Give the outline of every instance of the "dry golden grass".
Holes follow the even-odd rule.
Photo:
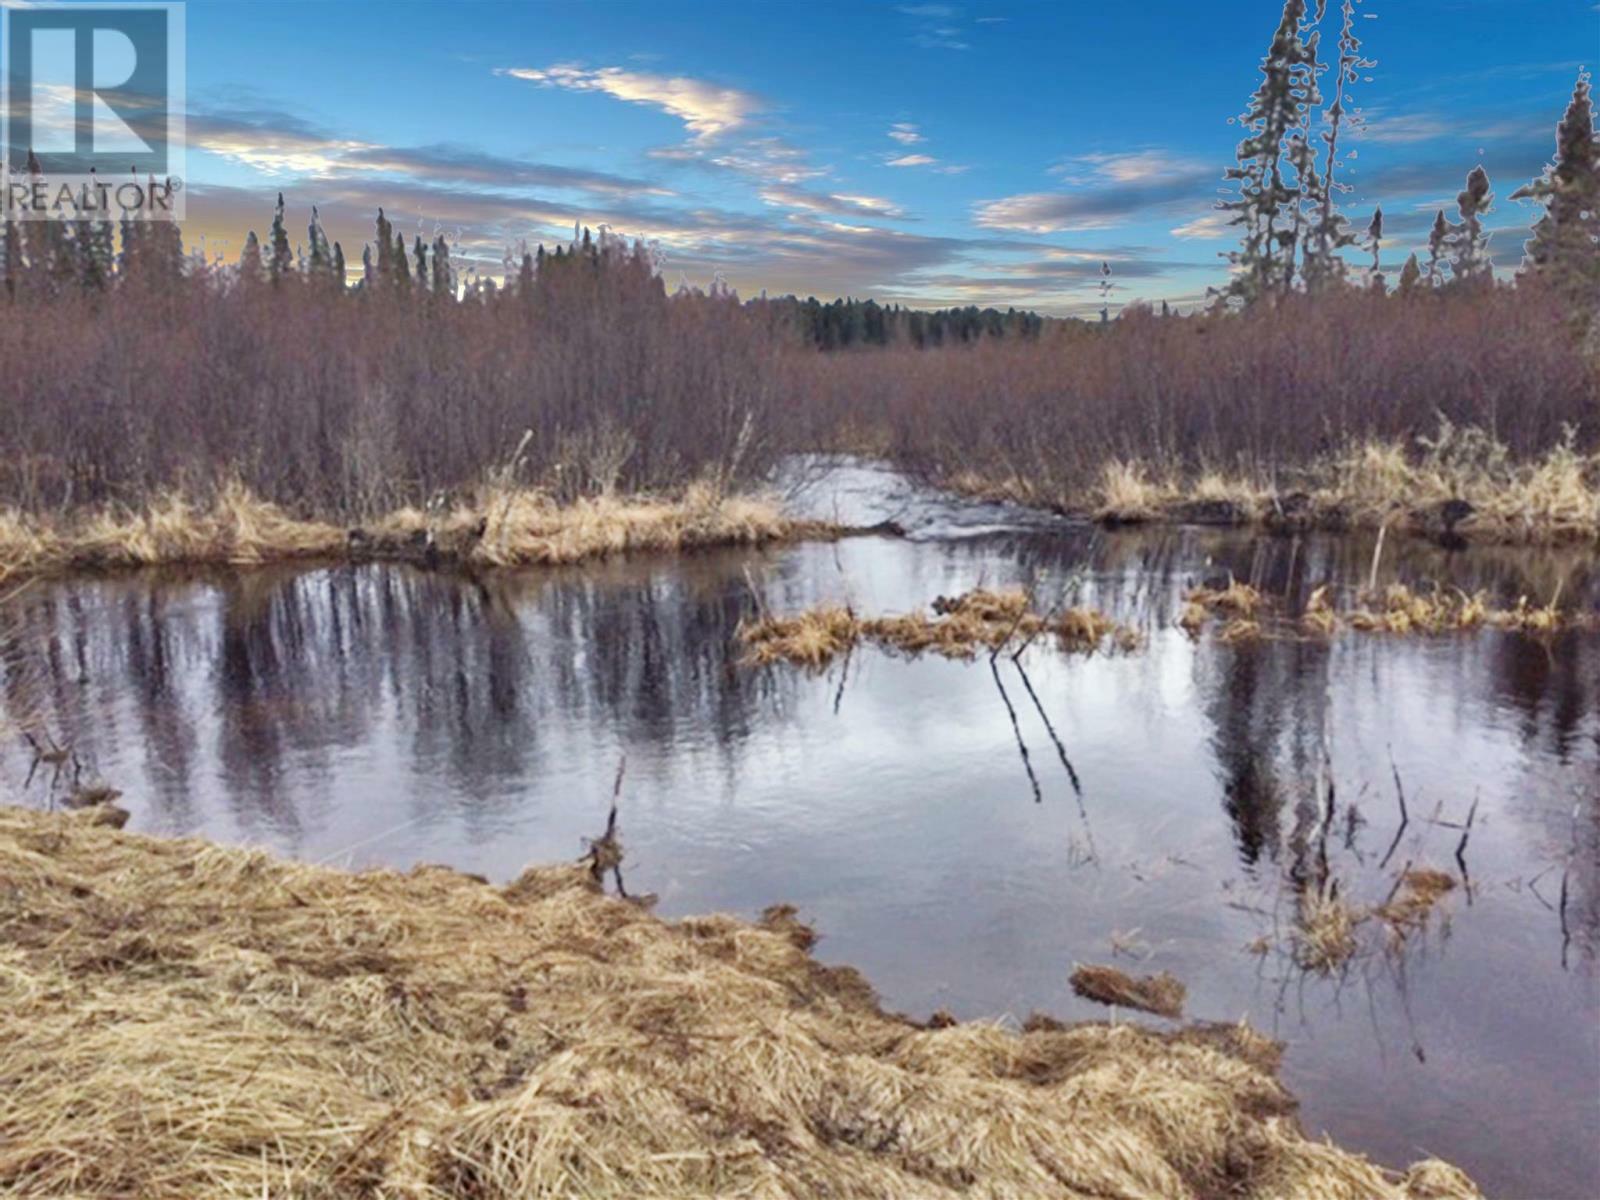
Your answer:
[[[1432,868],[1421,867],[1404,870],[1395,895],[1375,913],[1390,926],[1392,932],[1402,937],[1410,932],[1421,928],[1440,901],[1457,887],[1457,881],[1451,874]]]
[[[348,874],[192,840],[159,840],[88,825],[75,816],[0,809],[0,1191],[24,1196],[521,1198],[525,1197],[1112,1196],[1360,1197],[1366,1200],[1478,1197],[1467,1179],[1432,1161],[1399,1177],[1299,1132],[1259,1036],[1247,1030],[1189,1030],[1167,1037],[1134,1027],[1031,1022],[1025,1035],[982,1022],[926,1030],[883,1012],[857,974],[817,964],[805,950],[811,934],[779,907],[758,926],[721,916],[666,923],[628,902],[600,895],[584,866],[533,869],[503,889],[440,867]]]
[[[1166,489],[1152,479],[1148,468],[1141,463],[1113,460],[1103,465],[1100,479],[1094,493],[1093,509],[1097,519],[1115,523],[1134,523],[1152,520],[1158,517],[1167,498]]]
[[[1328,975],[1343,968],[1353,958],[1374,948],[1363,936],[1365,929],[1382,929],[1387,936],[1385,948],[1391,953],[1402,954],[1409,939],[1424,929],[1438,904],[1459,885],[1455,877],[1436,868],[1406,866],[1397,877],[1390,895],[1382,902],[1363,907],[1349,903],[1331,882],[1299,893],[1294,922],[1288,932],[1288,953],[1298,968]],[[1251,947],[1253,952],[1264,953],[1271,940],[1263,939]]]
[[[1324,467],[1313,493],[1318,510],[1340,513],[1356,524],[1376,526],[1399,517],[1400,528],[1429,529],[1428,515],[1451,501],[1466,502],[1473,510],[1454,531],[1470,538],[1489,541],[1555,541],[1600,536],[1600,456],[1578,453],[1570,436],[1537,460],[1514,462],[1507,449],[1481,430],[1444,425],[1436,438],[1422,440],[1420,456],[1401,443],[1369,442],[1352,447]]]
[[[206,563],[254,564],[281,560],[335,557],[348,551],[376,557],[422,557],[435,552],[450,560],[492,566],[571,563],[628,551],[681,551],[705,546],[762,543],[816,530],[787,522],[774,503],[757,497],[724,495],[706,484],[693,484],[678,499],[602,496],[561,505],[537,490],[487,487],[448,510],[399,509],[354,532],[316,519],[300,519],[255,496],[238,483],[227,483],[205,504],[171,493],[158,497],[141,511],[103,510],[68,521],[40,521],[10,510],[0,511],[0,575],[59,569]]]
[[[755,666],[783,661],[818,670],[863,641],[913,656],[929,652],[951,659],[971,659],[981,650],[996,650],[1009,645],[1021,645],[1051,633],[1061,651],[1090,653],[1107,643],[1127,653],[1140,645],[1139,633],[1094,610],[1077,606],[1055,614],[1035,611],[1028,595],[1018,590],[998,592],[980,588],[951,598],[936,598],[931,616],[923,611],[894,616],[860,618],[847,608],[829,604],[790,616],[766,616],[742,624],[738,635],[747,648],[746,661]]]
[[[857,644],[862,635],[862,624],[848,608],[830,605],[817,607],[793,616],[764,618],[741,625],[738,635],[747,648],[747,661],[752,665],[763,665],[783,661],[813,669],[822,668]]]
[[[1296,964],[1306,970],[1327,974],[1342,968],[1356,953],[1359,947],[1355,929],[1370,914],[1352,907],[1330,887],[1302,893],[1291,937],[1291,953]]]
[[[1130,1008],[1173,1019],[1181,1019],[1188,990],[1183,983],[1168,973],[1136,978],[1114,967],[1101,965],[1078,965],[1069,978],[1075,994],[1103,1004]]]
[[[1515,461],[1508,449],[1482,430],[1441,423],[1438,434],[1410,445],[1397,441],[1370,440],[1353,443],[1324,461],[1237,473],[1121,458],[1105,461],[1090,486],[1075,494],[1050,493],[1013,474],[997,481],[968,470],[951,475],[943,482],[958,493],[1080,511],[1109,524],[1167,521],[1236,524],[1262,523],[1299,527],[1389,527],[1398,532],[1456,535],[1483,542],[1550,542],[1600,537],[1600,455],[1580,453],[1571,435],[1534,460]],[[1280,486],[1279,473],[1296,479],[1293,489]]]

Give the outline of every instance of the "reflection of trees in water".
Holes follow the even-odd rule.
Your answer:
[[[1007,584],[1029,588],[1046,604],[1079,569],[1087,570],[1077,599],[1148,630],[1171,627],[1190,585],[1232,577],[1256,585],[1290,615],[1299,612],[1312,591],[1326,582],[1343,594],[1365,586],[1372,570],[1375,535],[1280,537],[1239,530],[1156,528],[1105,533],[1087,529],[1045,534],[1010,534],[952,543],[946,552],[973,560],[998,559],[1016,564]],[[1315,816],[1314,778],[1321,761],[1330,695],[1328,644],[1313,640],[1274,640],[1228,647],[1206,640],[1197,653],[1205,711],[1211,723],[1225,807],[1236,828],[1241,854],[1248,863],[1276,850],[1281,838],[1280,813],[1293,799],[1298,829]],[[1562,765],[1581,755],[1600,712],[1600,644],[1593,636],[1566,636],[1547,641],[1486,631],[1479,643],[1462,640],[1463,688],[1493,696],[1522,713],[1521,736],[1531,752],[1553,754]],[[1390,539],[1380,562],[1379,581],[1488,591],[1498,604],[1511,605],[1524,595],[1547,601],[1558,589],[1565,605],[1600,606],[1600,576],[1590,556],[1549,548],[1485,547],[1452,551],[1418,539]]]
[[[37,679],[0,668],[0,700],[9,716],[34,707],[92,757],[145,756],[154,801],[171,824],[188,825],[199,756],[211,741],[227,802],[247,829],[262,820],[291,831],[307,817],[293,806],[308,794],[337,803],[337,754],[353,748],[396,748],[465,807],[486,794],[514,794],[493,782],[538,777],[552,722],[614,728],[617,741],[665,744],[689,737],[734,751],[751,726],[754,706],[788,677],[735,670],[735,628],[751,602],[736,557],[707,556],[674,564],[607,564],[588,570],[496,575],[477,580],[392,566],[340,567],[301,573],[262,571],[189,577],[153,574],[43,587],[23,615],[39,636],[28,657]],[[116,711],[132,713],[137,734],[116,729]],[[306,787],[322,775],[328,788]]]
[[[548,775],[550,754],[594,752],[599,776],[610,771],[603,742],[715,745],[731,762],[756,721],[785,720],[782,697],[799,685],[792,673],[736,670],[735,627],[751,606],[745,552],[728,552],[466,578],[394,566],[134,576],[36,586],[16,602],[36,644],[32,678],[0,665],[0,701],[12,717],[34,705],[89,758],[143,753],[153,795],[173,825],[186,826],[205,757],[215,760],[241,823],[264,819],[291,830],[304,818],[288,797],[333,796],[341,750],[395,754],[466,807],[516,792],[493,784]],[[883,544],[886,563],[904,563],[905,607],[932,601],[915,586],[931,562],[1000,586],[1029,585],[1047,606],[1087,563],[1075,602],[1092,604],[1152,632],[1170,628],[1188,585],[1228,573],[1283,599],[1290,612],[1323,581],[1358,587],[1370,571],[1372,538],[1267,538],[1243,531],[1157,529],[1115,533],[1082,528],[1039,534],[1002,534],[928,545]],[[1285,807],[1304,809],[1320,762],[1330,693],[1328,647],[1313,640],[1224,646],[1207,639],[1195,653],[1196,686],[1210,730],[1223,804],[1247,862],[1275,855],[1284,841]],[[1537,641],[1492,633],[1461,641],[1459,694],[1489,696],[1518,713],[1529,754],[1581,760],[1600,704],[1600,643],[1590,637]],[[1551,552],[1486,549],[1459,554],[1403,540],[1386,549],[1383,575],[1421,584],[1432,578],[1513,598],[1565,577],[1563,597],[1595,596],[1597,576],[1578,560]],[[772,557],[767,589],[835,585],[833,556],[804,547]]]

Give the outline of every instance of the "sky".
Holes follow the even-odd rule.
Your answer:
[[[1214,209],[1240,133],[1237,124],[1282,8],[1281,0],[912,3],[758,2],[311,2],[307,0],[193,0],[187,5],[188,241],[234,260],[248,228],[265,234],[280,189],[300,242],[313,204],[354,265],[380,203],[405,236],[444,234],[480,272],[500,276],[506,252],[569,239],[574,221],[654,241],[668,285],[706,286],[719,276],[742,294],[849,296],[924,307],[977,304],[1079,316],[1098,310],[1101,262],[1110,263],[1116,299],[1193,304],[1226,275],[1221,253],[1235,240]],[[1542,169],[1578,72],[1600,57],[1600,5],[1591,0],[1362,0],[1355,23],[1372,66],[1350,94],[1366,129],[1348,144],[1346,212],[1362,229],[1381,203],[1396,266],[1481,161],[1499,198],[1488,220],[1497,263],[1514,267],[1534,209],[1506,198]],[[1335,0],[1324,50],[1337,40]]]

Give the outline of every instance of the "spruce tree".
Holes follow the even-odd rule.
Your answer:
[[[1306,120],[1308,70],[1314,75],[1315,52],[1302,38],[1306,0],[1285,0],[1281,20],[1260,69],[1264,78],[1239,122],[1249,131],[1236,150],[1238,165],[1229,169],[1225,177],[1239,186],[1239,199],[1220,203],[1220,209],[1234,214],[1230,222],[1243,228],[1241,247],[1227,256],[1237,271],[1224,294],[1248,303],[1280,290],[1293,271],[1293,208],[1301,199],[1299,188],[1288,183],[1284,169],[1285,146],[1293,131]]]
[[[431,289],[436,296],[446,299],[455,298],[455,282],[449,256],[448,246],[443,236],[439,234],[433,244]]]
[[[294,268],[294,256],[287,234],[285,222],[285,205],[281,191],[278,195],[270,235],[270,248],[269,271],[271,281],[275,286],[292,275]]]
[[[252,230],[248,232],[240,259],[240,278],[248,286],[260,283],[262,276],[262,265],[260,244],[256,233]]]
[[[1342,280],[1347,270],[1341,251],[1357,244],[1358,239],[1336,207],[1336,196],[1350,189],[1337,178],[1339,164],[1338,145],[1347,110],[1348,89],[1359,81],[1361,72],[1377,64],[1360,54],[1361,44],[1354,31],[1354,0],[1343,0],[1341,7],[1342,24],[1335,73],[1334,99],[1326,114],[1326,126],[1321,135],[1327,150],[1318,190],[1319,207],[1310,231],[1310,240],[1305,257],[1307,287],[1314,288]]]
[[[1490,210],[1493,198],[1487,173],[1480,163],[1468,174],[1465,187],[1456,197],[1461,221],[1451,233],[1450,242],[1453,252],[1451,263],[1453,281],[1460,283],[1484,283],[1492,281],[1492,268],[1487,251],[1489,235],[1483,228],[1480,218]]]
[[[1452,240],[1451,226],[1442,209],[1439,209],[1431,229],[1428,244],[1429,256],[1428,279],[1431,286],[1439,286],[1443,280],[1443,267],[1445,260],[1445,253]]]
[[[382,206],[378,210],[376,225],[376,276],[379,286],[385,286],[391,282],[394,274],[394,268],[391,261],[393,225],[386,219]]]
[[[1403,267],[1398,282],[1398,291],[1404,295],[1409,295],[1418,287],[1422,274],[1416,253],[1412,251]]]
[[[393,283],[396,289],[402,291],[410,291],[411,279],[403,233],[396,232],[390,261],[393,274]]]
[[[313,205],[311,222],[308,227],[308,237],[310,244],[310,253],[308,274],[314,282],[326,286],[332,286],[337,278],[333,252],[325,233],[320,224],[318,209]]]
[[[1385,291],[1385,281],[1381,271],[1381,246],[1383,231],[1383,216],[1381,207],[1376,207],[1366,232],[1367,241],[1372,253],[1372,264],[1369,274],[1369,283],[1372,288],[1380,292]]]
[[[415,264],[415,277],[419,288],[426,287],[428,283],[427,254],[426,244],[418,233],[414,238],[413,253]]]
[[[336,241],[333,245],[333,276],[339,291],[343,292],[346,286],[346,260],[340,243]]]
[[[1533,227],[1533,235],[1525,244],[1524,274],[1556,286],[1577,305],[1588,310],[1600,305],[1600,142],[1596,138],[1589,76],[1580,72],[1570,103],[1557,130],[1555,159],[1539,179],[1513,192],[1512,199],[1536,199],[1545,203],[1545,213]]]

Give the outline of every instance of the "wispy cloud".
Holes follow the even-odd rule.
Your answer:
[[[538,187],[581,191],[605,195],[672,194],[668,190],[643,180],[601,172],[492,155],[464,147],[444,144],[403,148],[331,134],[305,119],[270,109],[189,113],[185,119],[190,146],[250,167],[264,174],[324,178],[361,174],[387,174],[496,187]]]
[[[759,193],[762,200],[772,205],[845,216],[869,216],[889,218],[899,218],[905,215],[902,209],[892,201],[881,197],[835,193],[821,194],[797,187],[774,185],[763,188]]]
[[[930,165],[937,163],[937,159],[929,155],[918,153],[914,153],[888,159],[886,165],[892,167],[903,168]]]
[[[766,105],[752,93],[685,76],[670,76],[612,66],[592,69],[573,64],[558,64],[543,68],[517,67],[495,69],[495,73],[548,87],[602,93],[622,101],[655,107],[683,121],[694,142],[705,144],[746,126]]]
[[[920,133],[916,124],[904,122],[897,122],[892,125],[887,135],[891,139],[903,145],[911,145],[926,141],[925,137]]]
[[[897,12],[915,19],[917,26],[911,38],[912,43],[924,49],[966,50],[970,48],[963,32],[956,23],[961,15],[961,9],[954,5],[935,3],[898,5]]]
[[[1211,211],[1171,229],[1171,236],[1187,240],[1211,240],[1232,236],[1235,231],[1230,224],[1231,218],[1226,213]]]
[[[1024,193],[979,203],[973,217],[980,227],[1044,234],[1058,232],[1109,228],[1122,223],[1141,210],[1164,210],[1198,198],[1220,173],[1206,164],[1154,149],[1128,153],[1079,155],[1054,170],[1065,177],[1070,190]]]

